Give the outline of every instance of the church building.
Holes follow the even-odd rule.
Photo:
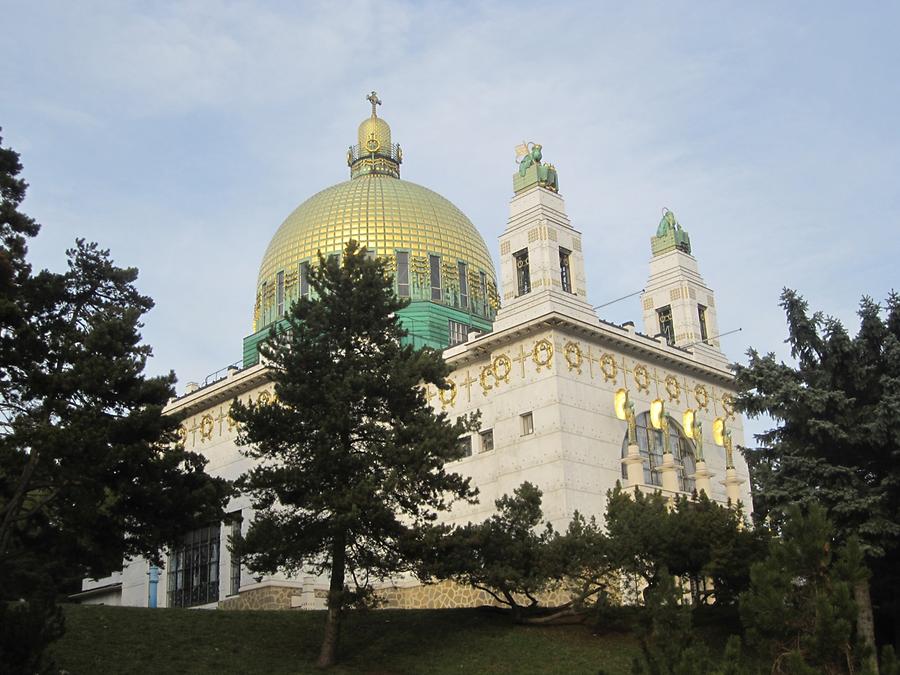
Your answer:
[[[499,280],[484,238],[461,210],[435,192],[399,177],[403,154],[377,109],[381,101],[371,92],[371,114],[359,125],[357,143],[346,152],[351,179],[316,193],[293,211],[276,231],[261,261],[251,332],[243,341],[242,359],[171,401],[164,412],[181,420],[181,436],[186,446],[208,458],[207,472],[233,480],[252,467],[252,461],[241,454],[228,408],[233,400],[272,401],[273,387],[257,349],[273,324],[282,320],[296,299],[310,295],[309,272],[319,253],[338,257],[348,240],[355,239],[388,263],[398,296],[411,301],[398,313],[412,343],[441,349],[451,371],[446,389],[427,388],[430,405],[453,416],[481,411],[481,430],[462,439],[466,456],[451,467],[478,486],[480,503],[456,505],[447,519],[458,524],[491,516],[495,500],[528,480],[542,489],[544,518],[563,530],[575,511],[603,518],[607,493],[616,483],[673,497],[698,490],[723,503],[750,505],[748,468],[734,446],[743,443],[742,419],[734,411],[734,380],[719,345],[715,295],[701,276],[688,233],[667,209],[655,229],[649,227],[649,276],[641,296],[642,326],[613,324],[600,319],[588,298],[582,236],[567,216],[556,167],[543,161],[543,147],[532,142],[518,147],[507,226],[499,238]],[[227,536],[248,525],[253,516],[248,497],[233,498],[226,522],[186,534],[160,571],[141,559],[125,562],[123,571],[107,579],[85,581],[77,600],[139,606],[247,608],[324,608],[328,579],[311,576],[253,576],[230,554]],[[382,593],[389,607],[445,607],[483,601],[475,591],[400,579]]]

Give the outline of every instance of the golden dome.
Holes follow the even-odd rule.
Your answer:
[[[325,256],[341,253],[347,241],[353,239],[364,245],[377,256],[385,258],[392,273],[397,271],[397,252],[408,253],[408,288],[402,293],[414,301],[432,301],[489,319],[497,302],[494,267],[485,242],[469,219],[449,201],[431,190],[399,178],[400,149],[390,144],[390,127],[373,113],[378,98],[372,93],[373,115],[359,126],[359,145],[373,137],[386,145],[367,154],[362,148],[351,148],[348,158],[352,179],[327,188],[309,198],[289,215],[275,233],[264,255],[259,272],[253,331],[260,330],[277,319],[299,295],[301,263],[317,264],[319,250]],[[432,264],[440,264],[441,291],[437,300],[432,292],[431,269]],[[460,282],[462,272],[467,279]]]

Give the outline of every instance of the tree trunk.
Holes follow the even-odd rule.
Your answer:
[[[857,608],[857,634],[862,644],[871,651],[865,663],[875,675],[879,673],[875,637],[873,612],[868,578],[856,582],[853,587],[854,597]]]
[[[345,534],[340,535],[335,537],[332,550],[332,566],[329,591],[327,602],[327,610],[325,630],[317,667],[326,668],[333,666],[337,660],[337,651],[339,640],[342,615],[346,557]]]

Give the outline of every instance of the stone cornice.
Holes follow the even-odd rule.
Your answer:
[[[249,391],[270,381],[269,373],[271,368],[264,364],[259,364],[234,372],[223,378],[201,388],[171,400],[163,410],[163,414],[176,416],[180,419],[202,411],[214,405],[231,400]]]
[[[670,346],[656,339],[645,336],[629,328],[603,322],[594,325],[551,311],[523,324],[503,330],[479,335],[462,345],[445,350],[444,357],[450,368],[456,368],[489,356],[501,346],[550,329],[559,330],[582,337],[598,345],[604,345],[616,350],[633,355],[662,366],[673,368],[722,384],[733,385],[733,374],[728,368],[720,367],[698,360],[694,352],[689,350]]]

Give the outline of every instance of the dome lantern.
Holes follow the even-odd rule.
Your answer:
[[[385,120],[377,116],[377,106],[383,103],[373,90],[366,98],[372,106],[371,116],[360,123],[358,130],[358,141],[356,145],[350,146],[347,156],[347,163],[351,170],[351,178],[373,173],[391,176],[399,179],[399,166],[402,161],[402,152],[399,145],[391,143],[391,128]]]

